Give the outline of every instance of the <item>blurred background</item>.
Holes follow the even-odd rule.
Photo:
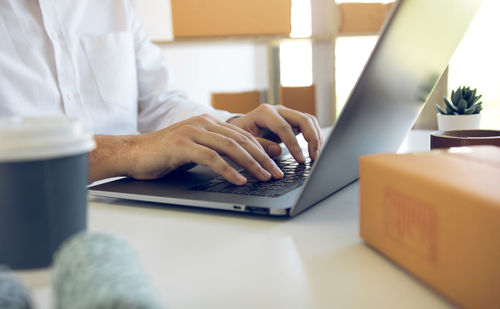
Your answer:
[[[390,8],[392,1],[370,0],[362,1],[290,0],[253,1],[255,6],[266,5],[271,16],[290,4],[289,21],[281,18],[267,20],[265,15],[255,16],[269,29],[259,28],[254,31],[246,29],[234,29],[233,33],[210,29],[203,33],[196,29],[182,29],[182,20],[203,21],[203,16],[212,14],[224,16],[226,8],[216,8],[228,2],[245,4],[249,0],[133,0],[133,4],[152,40],[162,48],[175,72],[179,86],[198,102],[243,112],[261,102],[282,103],[317,115],[322,126],[333,125],[376,42],[379,30]],[[450,63],[449,68],[418,122],[420,128],[436,129],[434,104],[442,102],[442,96],[461,85],[471,86],[484,96],[482,128],[500,129],[500,43],[497,36],[500,22],[496,15],[500,10],[500,0],[484,0],[481,8]],[[232,29],[230,23],[226,28]]]

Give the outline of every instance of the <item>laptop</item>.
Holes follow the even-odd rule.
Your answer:
[[[295,216],[358,179],[358,160],[360,156],[373,153],[396,152],[406,136],[447,66],[449,61],[480,5],[481,0],[399,0],[394,4],[391,14],[387,19],[378,41],[343,110],[324,144],[316,161],[298,165],[290,156],[278,158],[285,175],[284,179],[267,182],[259,182],[250,178],[246,186],[233,186],[206,167],[198,166],[188,171],[172,174],[159,180],[143,181],[126,178],[90,187],[88,191],[91,195],[196,207],[210,208],[273,216]]]

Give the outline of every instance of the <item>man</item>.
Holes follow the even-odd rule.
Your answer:
[[[0,116],[26,116],[50,114],[63,114],[80,119],[96,132],[97,149],[90,154],[89,181],[116,176],[128,176],[140,179],[154,179],[191,164],[204,164],[231,182],[242,186],[247,180],[221,158],[224,154],[262,181],[284,176],[270,157],[281,154],[280,145],[260,137],[266,128],[277,134],[298,162],[304,162],[304,158],[291,127],[298,128],[307,140],[309,155],[313,160],[317,157],[322,141],[319,125],[314,117],[280,106],[263,105],[245,115],[235,115],[192,102],[176,90],[171,71],[161,50],[149,41],[136,15],[127,0],[0,0],[0,97]]]

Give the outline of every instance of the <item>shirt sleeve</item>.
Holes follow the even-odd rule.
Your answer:
[[[157,130],[171,125],[179,121],[198,115],[207,113],[221,121],[225,121],[238,115],[224,111],[216,110],[210,106],[197,103],[188,98],[184,92],[178,90],[174,78],[172,70],[168,64],[165,55],[160,48],[151,42],[133,8],[129,5],[129,15],[134,38],[136,60],[138,87],[138,129],[140,133],[145,133]]]

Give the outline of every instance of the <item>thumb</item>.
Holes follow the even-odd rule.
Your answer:
[[[277,156],[281,155],[282,151],[281,146],[278,144],[274,142],[264,138],[258,137],[256,137],[257,141],[259,142],[266,152],[270,157],[277,157]]]

